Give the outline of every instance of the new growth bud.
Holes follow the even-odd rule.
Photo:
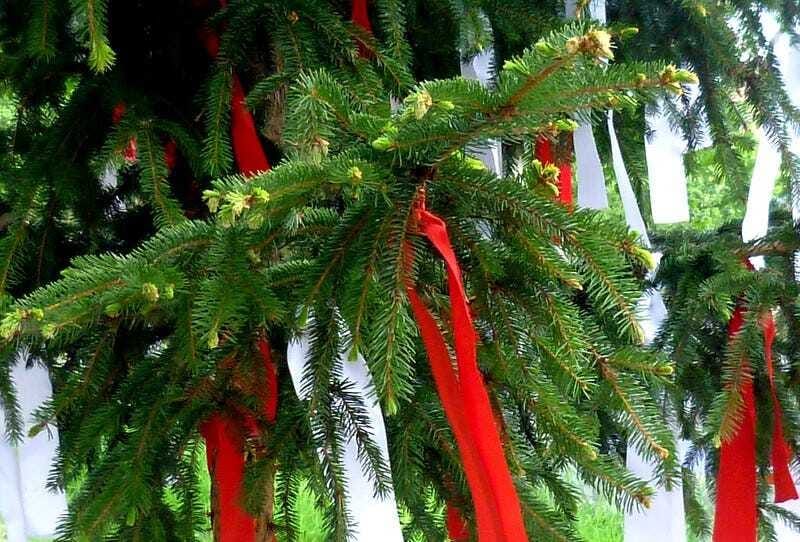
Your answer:
[[[568,54],[572,55],[581,54],[585,54],[593,57],[607,59],[614,59],[611,43],[611,34],[604,30],[598,29],[593,29],[583,36],[573,37],[567,40],[565,47]]]
[[[557,53],[557,49],[549,43],[543,40],[539,40],[534,46],[535,50],[542,55],[551,56],[555,55]]]
[[[633,37],[639,33],[639,29],[635,27],[627,27],[619,30],[619,35],[620,39],[627,39]]]
[[[372,141],[371,146],[375,149],[381,151],[388,151],[394,142],[389,138],[390,137],[383,135]]]
[[[430,93],[426,90],[422,90],[413,95],[412,100],[413,98],[412,106],[415,118],[419,120],[425,116],[430,109],[433,103]]]
[[[148,282],[142,285],[141,291],[144,298],[151,303],[157,302],[159,298],[159,291],[156,285],[152,283]]]
[[[220,201],[220,193],[215,190],[203,190],[203,197],[211,213],[216,213],[219,207]]]
[[[349,179],[352,183],[356,184],[360,183],[363,179],[363,173],[361,169],[357,166],[353,166],[348,169],[347,175]]]
[[[696,74],[688,70],[676,68],[674,65],[668,65],[659,75],[660,82],[665,89],[679,96],[683,94],[682,84],[695,84],[699,81]]]

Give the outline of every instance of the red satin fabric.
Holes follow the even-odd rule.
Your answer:
[[[246,512],[242,505],[241,494],[245,463],[244,450],[244,439],[239,423],[221,414],[214,414],[200,426],[200,431],[206,442],[207,464],[213,479],[217,508],[220,512],[216,529],[219,534],[219,542],[255,542],[256,530],[255,519]]]
[[[352,7],[351,19],[353,23],[371,34],[372,28],[368,12],[367,0],[353,0]],[[373,54],[360,39],[358,43],[359,55],[363,58],[367,58]]]
[[[449,539],[453,542],[469,542],[469,532],[467,524],[459,509],[448,503],[446,511],[446,526]]]
[[[559,170],[559,174],[558,187],[559,191],[558,200],[567,207],[571,208],[573,204],[572,169],[571,163],[565,161],[564,163],[556,164]],[[551,164],[555,164],[555,160],[551,141],[543,136],[537,139],[535,147],[535,156],[543,165]]]
[[[351,16],[353,23],[371,33],[372,28],[368,13],[367,0],[354,0],[352,4],[352,12]]]
[[[475,507],[479,541],[506,541],[521,542],[527,540],[520,503],[503,451],[500,435],[481,373],[478,368],[476,352],[477,340],[461,276],[461,272],[444,223],[440,218],[421,207],[417,211],[417,219],[420,232],[426,236],[446,264],[451,305],[457,373],[454,369],[445,341],[434,319],[419,297],[413,285],[407,286],[410,303],[429,357],[434,378],[447,417],[454,431]]]
[[[478,535],[480,542],[501,540],[502,527],[491,496],[491,489],[487,474],[472,440],[472,432],[460,388],[444,338],[433,317],[419,296],[414,286],[409,284],[407,289],[410,305],[418,326],[428,357],[434,382],[446,416],[453,431],[463,464],[475,511]]]
[[[232,84],[231,129],[232,144],[235,158],[241,173],[247,175],[269,170],[270,166],[259,139],[257,130],[252,116],[245,106],[245,94],[239,78],[234,74]]]
[[[245,105],[245,93],[239,77],[233,73],[231,92],[231,135],[234,154],[240,172],[246,175],[251,175],[257,172],[269,170],[270,165],[259,139],[257,130],[252,115]],[[204,29],[201,35],[205,47],[212,59],[217,57],[219,50],[219,37],[209,29]]]
[[[782,415],[782,408],[778,397],[775,383],[772,347],[776,334],[776,326],[772,314],[767,314],[762,322],[764,337],[764,345],[765,363],[770,385],[770,392],[773,411],[773,426],[771,456],[775,489],[775,502],[779,503],[799,498],[790,470],[789,465],[791,459],[791,453],[783,432]]]
[[[720,463],[717,478],[717,494],[713,538],[713,542],[757,542],[757,495],[756,462],[756,422],[755,403],[752,380],[748,379],[742,387],[743,404],[740,427],[732,439],[723,442],[720,453]],[[741,306],[737,306],[729,323],[728,336],[733,337],[742,329],[745,309]],[[742,359],[742,363],[745,367],[748,360]]]
[[[135,162],[137,159],[137,142],[135,136],[128,141],[128,142],[123,150],[123,157],[126,162],[131,163]],[[121,101],[116,104],[112,110],[112,121],[115,125],[120,123],[126,112],[127,108],[126,103]]]
[[[718,477],[713,542],[755,542],[757,538],[756,419],[755,400],[752,379],[742,387],[743,403],[743,417],[741,425],[734,438],[722,444]],[[776,333],[774,318],[771,314],[766,314],[761,323],[764,335],[764,346],[765,364],[770,385],[770,392],[773,411],[773,426],[771,458],[775,488],[775,503],[799,498],[789,467],[791,454],[783,433],[782,410],[775,387],[772,348]],[[745,310],[743,306],[737,306],[729,324],[729,337],[735,336],[743,326]],[[745,358],[742,362],[746,368],[747,362]]]
[[[250,542],[256,539],[256,520],[240,507],[245,462],[242,431],[246,429],[251,433],[258,433],[257,425],[251,416],[245,415],[240,419],[233,420],[216,413],[201,428],[201,432],[206,441],[209,457],[214,456],[214,465],[209,461],[209,470],[212,475],[213,483],[219,497],[219,517],[215,519],[222,542]],[[254,120],[244,103],[245,93],[238,76],[234,73],[232,82],[231,125],[231,136],[234,155],[240,172],[248,176],[271,168],[260,142]],[[278,393],[277,370],[271,355],[271,351],[268,341],[262,336],[258,341],[257,346],[266,371],[265,392],[262,396],[265,418],[271,423],[276,420]],[[219,37],[207,28],[201,35],[210,57],[215,58],[219,50]],[[225,7],[225,1],[221,0],[221,5]]]
[[[168,172],[171,172],[177,164],[177,144],[172,138],[164,145],[164,159]]]

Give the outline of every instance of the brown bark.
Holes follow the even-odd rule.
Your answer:
[[[220,517],[221,514],[220,505],[216,489],[216,485],[213,481],[214,477],[213,469],[209,468],[209,473],[211,478],[210,499],[210,518],[212,529],[213,541],[218,542],[221,540],[221,535],[219,527],[219,522],[215,520]]]
[[[277,542],[276,530],[274,520],[274,509],[275,493],[274,484],[277,467],[275,459],[270,459],[270,464],[268,468],[268,473],[265,478],[264,501],[263,507],[257,518],[256,535],[256,542]]]

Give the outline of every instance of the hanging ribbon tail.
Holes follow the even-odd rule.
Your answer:
[[[232,85],[231,124],[231,134],[234,153],[240,172],[247,176],[269,170],[270,166],[260,141],[253,117],[245,104],[245,94],[238,76],[234,75]]]
[[[366,31],[371,32],[372,30],[371,22],[369,18],[367,0],[354,0],[352,4],[352,12],[351,16],[353,23]]]
[[[559,170],[558,189],[559,191],[557,200],[570,209],[573,204],[572,173],[572,168],[570,162],[556,164],[554,155],[552,144],[547,138],[541,137],[536,141],[535,150],[535,157],[543,164],[555,164]]]
[[[455,436],[474,506],[479,540],[502,541],[502,527],[499,523],[499,513],[494,504],[490,483],[486,472],[480,460],[472,438],[467,411],[463,403],[459,386],[453,370],[452,361],[445,340],[432,315],[419,296],[415,288],[409,284],[407,290],[410,305],[419,329],[428,357],[434,382],[446,416]]]
[[[443,220],[421,207],[418,217],[420,229],[446,263],[453,324],[453,332],[461,393],[470,418],[470,427],[481,464],[486,470],[495,508],[499,512],[504,540],[522,541],[527,539],[519,499],[505,457],[499,432],[486,388],[477,364],[477,340],[461,275],[461,271]]]
[[[762,323],[764,336],[764,347],[765,363],[769,379],[771,400],[773,411],[773,426],[771,456],[775,489],[775,502],[779,503],[797,499],[798,495],[789,466],[791,459],[790,449],[784,435],[782,419],[783,415],[781,405],[777,393],[775,381],[772,348],[776,333],[775,321],[772,314],[767,314]]]
[[[368,33],[372,33],[372,27],[368,11],[367,0],[353,0],[352,7],[351,19],[354,24]],[[370,58],[374,53],[360,40],[358,40],[359,57],[364,58]]]
[[[639,234],[643,245],[649,249],[651,245],[647,230],[638,203],[637,198],[632,186],[622,154],[614,125],[613,116],[613,112],[609,111],[607,117],[607,125],[612,156],[612,163],[627,223],[631,230],[635,231]]]
[[[766,235],[769,227],[770,204],[776,181],[780,173],[782,155],[772,144],[762,129],[758,129],[758,145],[755,162],[748,193],[745,213],[742,223],[742,241],[748,242]],[[762,269],[765,265],[764,255],[750,257],[750,263],[757,269]]]
[[[595,141],[592,125],[587,122],[580,124],[573,134],[574,152],[577,169],[576,173],[578,189],[577,202],[580,207],[591,209],[608,209],[608,201],[604,172]]]
[[[660,111],[646,113],[647,122],[653,130],[651,139],[645,138],[645,150],[653,221],[657,224],[667,224],[690,221],[687,184],[683,156],[686,146],[682,136],[673,132],[666,114]]]
[[[3,540],[10,542],[25,542],[29,540],[49,540],[55,538],[59,524],[68,511],[65,493],[52,491],[47,486],[52,466],[58,457],[59,431],[57,427],[48,427],[48,431],[39,431],[34,437],[29,434],[36,425],[35,412],[45,403],[52,400],[52,387],[49,370],[38,360],[28,369],[27,364],[34,359],[24,346],[11,356],[9,370],[16,389],[20,418],[24,422],[22,430],[25,437],[16,442],[7,441],[6,435],[0,435],[0,517],[4,523]],[[0,407],[0,427],[5,427],[6,422],[4,410]]]
[[[756,422],[754,393],[752,380],[748,380],[742,387],[742,396],[743,404],[740,425],[733,438],[723,442],[721,447],[719,468],[717,478],[717,495],[714,525],[713,542],[757,542]],[[737,306],[729,324],[728,335],[732,339],[740,330],[744,321],[744,307]],[[743,366],[748,362],[742,359]]]
[[[200,431],[206,442],[206,448],[208,469],[212,476],[214,490],[213,495],[212,510],[219,514],[214,519],[214,528],[217,534],[216,540],[220,542],[255,542],[256,534],[256,520],[246,512],[242,506],[241,488],[243,484],[245,463],[243,444],[244,440],[240,429],[233,420],[220,414],[214,414],[201,425]]]
[[[449,503],[448,502],[446,509],[446,524],[448,537],[453,542],[468,542],[470,539],[470,535],[467,523],[458,508]]]
[[[220,516],[213,521],[219,542],[256,542],[256,521],[241,506],[245,464],[243,431],[245,427],[252,434],[259,432],[254,417],[245,414],[239,423],[224,415],[216,413],[203,423],[200,430],[206,441],[209,471],[212,477],[215,501]],[[246,108],[244,91],[238,76],[234,73],[231,90],[231,132],[233,151],[240,172],[248,175],[271,168],[261,145],[252,115]],[[266,370],[266,390],[269,394],[264,402],[265,415],[269,421],[274,421],[277,414],[277,375],[268,344],[263,337],[258,345]],[[216,58],[219,51],[219,37],[209,29],[203,29],[201,37],[210,57]],[[225,8],[226,2],[221,0],[220,4]]]
[[[234,154],[240,172],[247,176],[270,169],[270,165],[262,147],[252,115],[245,105],[246,98],[244,90],[238,75],[234,73],[232,77],[231,90],[231,135]],[[218,56],[220,44],[218,35],[209,28],[204,28],[200,34],[204,45],[210,57],[214,59]],[[221,2],[221,6],[225,7],[225,2]]]

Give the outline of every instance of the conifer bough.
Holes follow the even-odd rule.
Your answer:
[[[71,494],[70,513],[61,526],[61,539],[192,540],[211,530],[201,476],[203,445],[197,428],[214,412],[252,415],[258,431],[248,435],[244,509],[287,541],[299,537],[298,496],[306,489],[316,497],[331,539],[344,540],[354,518],[345,505],[341,450],[346,439],[357,439],[363,468],[383,493],[392,481],[408,539],[443,539],[440,503],[459,503],[470,526],[475,517],[458,452],[435,388],[406,292],[409,275],[442,330],[450,319],[444,268],[411,224],[416,196],[424,186],[427,206],[445,221],[461,269],[479,341],[478,357],[531,540],[573,540],[579,489],[564,474],[569,468],[625,509],[648,504],[652,489],[625,470],[614,443],[628,439],[659,466],[666,483],[680,475],[672,437],[656,400],[672,368],[664,358],[642,348],[634,306],[642,291],[642,252],[619,224],[594,212],[564,209],[551,198],[552,172],[530,161],[529,145],[542,135],[559,144],[574,127],[572,117],[612,108],[629,112],[693,79],[666,61],[631,60],[619,38],[633,34],[581,22],[563,25],[539,7],[529,9],[539,21],[539,35],[518,47],[511,17],[490,9],[502,65],[492,90],[452,75],[461,21],[480,7],[468,1],[458,13],[448,1],[418,4],[381,0],[370,5],[374,36],[354,27],[342,2],[232,2],[220,12],[202,3],[41,2],[26,10],[24,1],[9,1],[0,15],[0,96],[8,96],[15,110],[2,135],[3,202],[12,214],[0,244],[4,353],[0,371],[0,392],[10,435],[20,436],[8,366],[18,345],[28,344],[51,369],[56,394],[37,413],[39,428],[56,425],[62,442],[51,481]],[[254,346],[264,328],[275,352],[308,323],[312,353],[304,381],[310,399],[300,403],[288,383],[284,358],[277,354],[280,407],[274,423],[242,381],[262,381],[264,368]],[[233,173],[231,87],[239,77],[274,169],[248,178]],[[390,474],[365,425],[365,407],[341,380],[341,347],[365,356],[388,424],[392,470]],[[497,177],[468,157],[470,148],[497,137],[520,158],[521,171]],[[220,34],[218,56],[210,61],[198,34],[208,26]],[[115,124],[111,117],[117,103],[126,103],[125,115]],[[137,160],[126,160],[122,151],[135,139]],[[172,140],[178,151],[168,165],[163,146]],[[115,172],[116,184],[101,183],[104,172]],[[396,113],[390,110],[390,96],[403,100]]]

